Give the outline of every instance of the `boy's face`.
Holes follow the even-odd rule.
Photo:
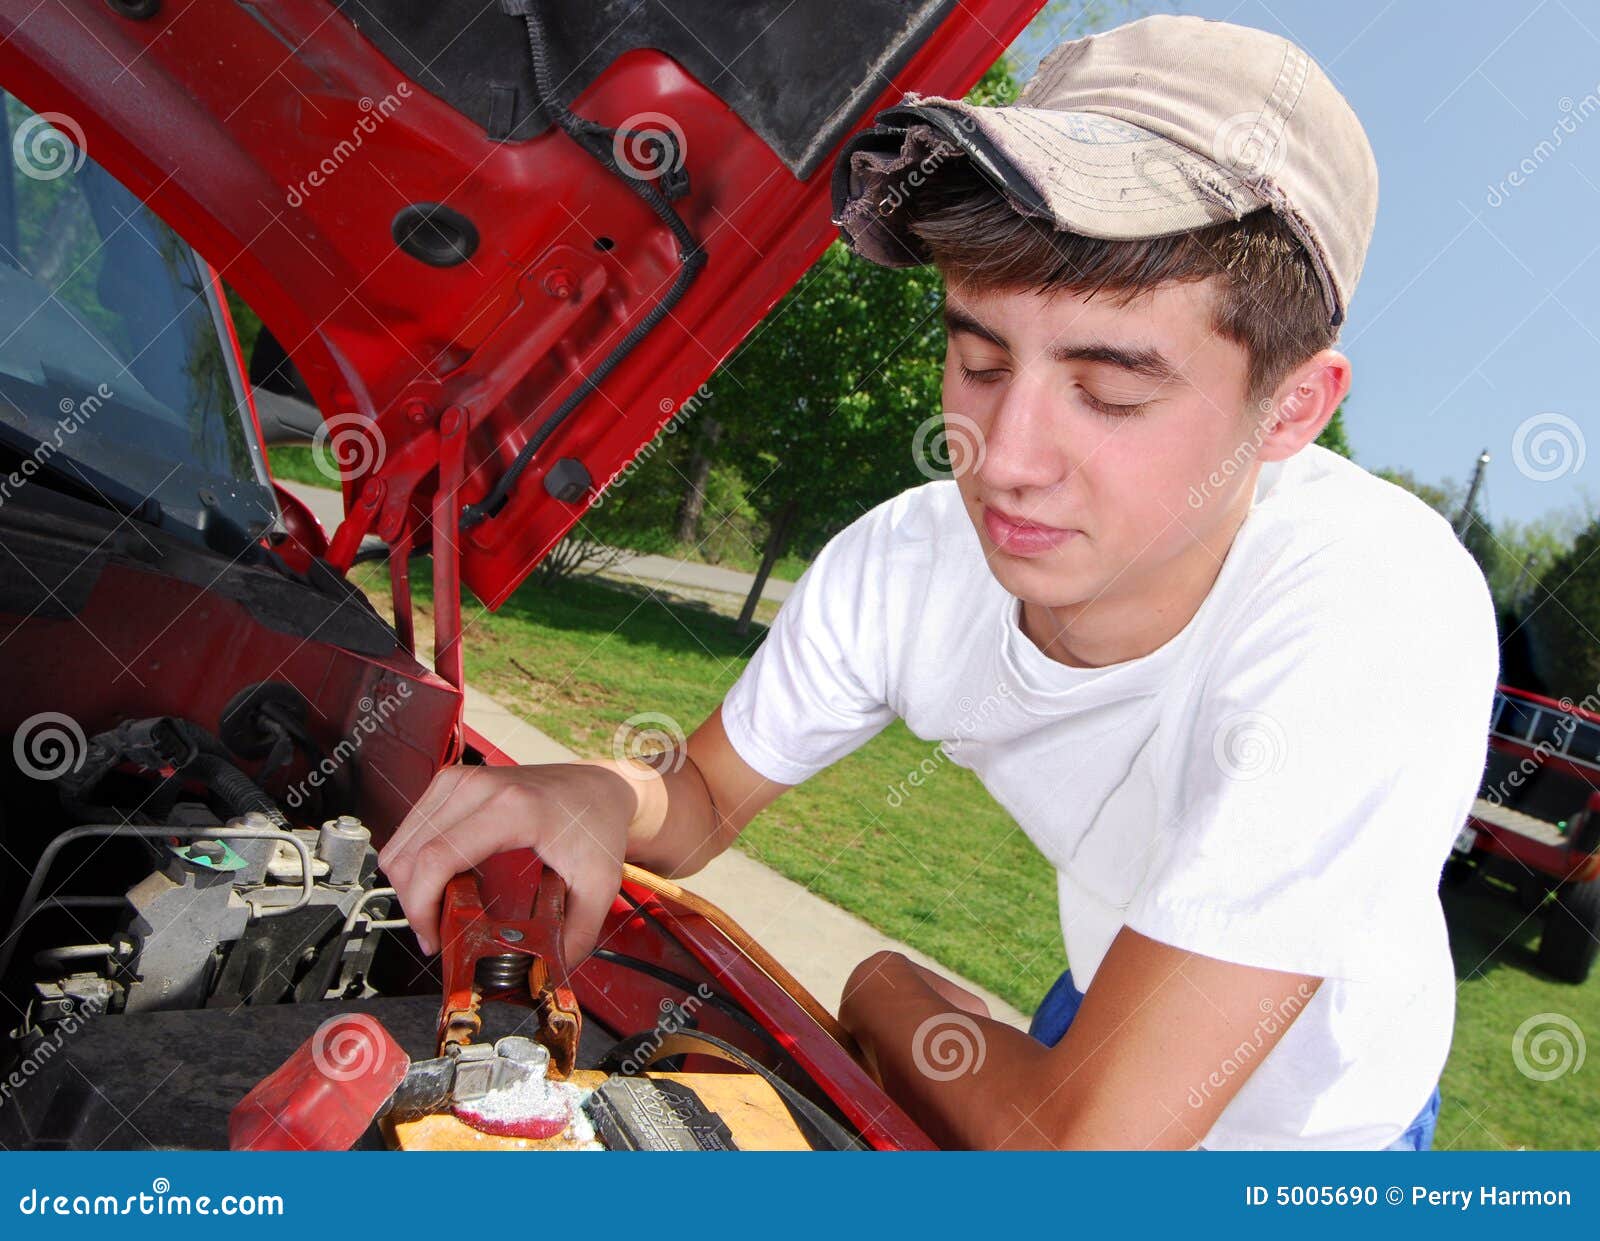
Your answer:
[[[1256,408],[1247,401],[1248,352],[1212,331],[1212,281],[1162,287],[1125,304],[1069,292],[1051,294],[947,284],[946,312],[949,339],[942,392],[953,471],[992,570],[1008,592],[1032,604],[1058,609],[1105,599],[1147,599],[1159,606],[1164,582],[1189,582],[1220,565],[1254,488]]]

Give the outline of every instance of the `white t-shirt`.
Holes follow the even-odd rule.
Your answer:
[[[1436,882],[1480,784],[1498,664],[1497,624],[1483,575],[1442,518],[1414,496],[1316,445],[1262,468],[1252,505],[1201,608],[1179,634],[1147,656],[1095,669],[1052,661],[1018,627],[1019,602],[994,579],[953,481],[921,486],[871,510],[832,540],[809,568],[723,705],[725,730],[744,761],[769,779],[797,784],[861,745],[897,717],[978,777],[1056,869],[1066,952],[1078,988],[1086,990],[1119,928],[1225,961],[1325,978],[1311,1002],[1269,1014],[1200,1094],[1254,1065],[1254,1072],[1202,1141],[1206,1149],[1383,1148],[1405,1131],[1435,1087],[1451,1041],[1456,984]],[[1299,1012],[1271,1054],[1259,1056],[1260,1040]]]

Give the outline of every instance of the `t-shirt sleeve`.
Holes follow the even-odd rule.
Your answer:
[[[1375,978],[1393,968],[1395,944],[1431,931],[1439,873],[1480,784],[1499,662],[1494,611],[1481,571],[1459,545],[1434,543],[1424,555],[1353,539],[1322,548],[1265,584],[1219,649],[1170,755],[1179,775],[1142,882],[1126,911],[1125,925],[1151,938],[1221,960],[1324,977]]]
[[[721,718],[730,742],[744,761],[767,779],[797,785],[866,742],[895,718],[888,701],[884,612],[886,511],[880,506],[834,537],[804,572],[757,651],[723,701]]]

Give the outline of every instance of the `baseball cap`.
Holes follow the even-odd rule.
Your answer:
[[[833,219],[849,247],[866,259],[890,267],[921,265],[930,257],[908,228],[907,199],[947,158],[967,157],[996,185],[1015,209],[1081,235],[1110,240],[1131,240],[1182,233],[1270,207],[1304,246],[1320,281],[1331,326],[1341,325],[1364,263],[1377,209],[1377,167],[1361,121],[1322,69],[1296,44],[1266,31],[1188,15],[1155,15],[1063,44],[1046,57],[1012,106],[977,106],[958,100],[909,93],[842,149],[832,177]]]

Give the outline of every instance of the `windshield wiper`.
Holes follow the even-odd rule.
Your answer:
[[[11,424],[0,419],[0,442],[17,457],[19,463],[0,479],[0,502],[11,498],[19,487],[33,481],[65,483],[71,494],[137,521],[158,526],[161,521],[161,505],[151,496],[143,495],[125,483],[93,467],[76,460],[59,448],[32,436]],[[34,469],[25,471],[24,467],[31,459]],[[49,489],[63,491],[60,485]]]

